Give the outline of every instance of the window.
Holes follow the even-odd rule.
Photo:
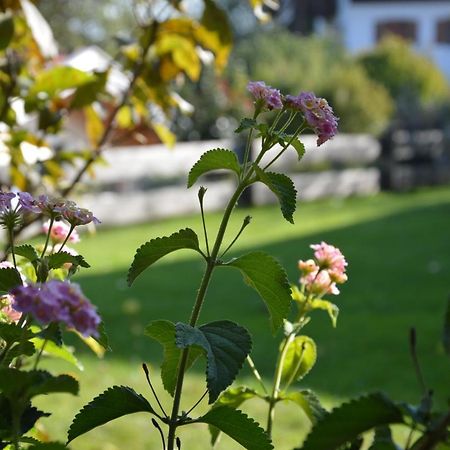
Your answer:
[[[381,39],[385,36],[391,34],[397,35],[406,39],[410,41],[416,41],[417,27],[416,22],[410,21],[386,21],[384,22],[379,22],[376,29],[377,35],[377,40]]]
[[[437,29],[436,42],[440,43],[449,44],[450,44],[450,18],[448,19],[442,20],[437,23]]]

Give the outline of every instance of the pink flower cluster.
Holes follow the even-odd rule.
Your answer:
[[[75,202],[66,200],[61,198],[55,198],[44,195],[40,195],[37,199],[27,192],[18,192],[19,203],[23,210],[30,212],[44,215],[54,219],[57,218],[64,218],[71,226],[85,225],[91,222],[96,223],[101,223],[89,210],[77,206]]]
[[[263,81],[250,81],[247,86],[248,91],[253,95],[257,102],[261,102],[263,108],[266,108],[270,110],[275,109],[282,109],[283,105],[282,98],[280,91],[271,87],[266,85]]]
[[[101,321],[96,309],[84,295],[80,289],[79,285],[61,281],[51,280],[46,283],[40,284],[32,284],[25,286],[20,286],[12,289],[10,293],[13,297],[13,307],[16,311],[30,315],[41,324],[48,324],[52,322],[58,322],[65,323],[69,328],[73,328],[85,336],[98,336],[98,327]]]
[[[60,220],[61,221],[55,221],[52,226],[51,231],[50,228],[50,220],[43,224],[43,230],[46,235],[50,231],[50,237],[53,243],[62,243],[70,232],[72,228],[64,222]],[[68,242],[76,243],[80,241],[80,237],[76,230],[73,230],[69,237]]]
[[[337,284],[342,284],[347,281],[346,269],[347,263],[344,256],[339,249],[322,241],[320,244],[314,244],[310,246],[314,251],[314,259],[309,259],[306,261],[300,260],[298,266],[302,273],[302,277],[300,278],[300,282],[305,288],[307,292],[317,296],[321,296],[328,293],[338,295],[340,291],[337,287]]]
[[[308,124],[318,136],[317,145],[319,146],[337,134],[338,120],[331,107],[325,99],[317,97],[311,92],[303,92],[296,96],[286,95],[286,104],[292,108],[300,110],[303,114]]]
[[[14,309],[12,306],[13,298],[11,295],[5,295],[0,297],[0,320],[6,320],[6,322],[17,322],[20,318],[22,314]]]

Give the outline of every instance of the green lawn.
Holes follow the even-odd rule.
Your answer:
[[[319,350],[318,363],[301,385],[315,389],[328,405],[364,391],[382,390],[399,400],[417,402],[421,394],[409,358],[407,337],[410,326],[417,327],[420,355],[426,381],[439,395],[441,405],[450,394],[449,378],[450,367],[440,344],[444,306],[450,290],[450,187],[445,187],[404,194],[383,194],[373,197],[323,201],[298,205],[295,226],[285,222],[276,207],[236,211],[229,236],[233,238],[245,215],[251,214],[254,219],[234,251],[235,255],[254,249],[262,249],[277,257],[286,269],[292,282],[298,279],[297,261],[311,256],[310,244],[324,240],[341,248],[349,263],[349,282],[342,287],[340,296],[334,299],[341,309],[337,330],[333,329],[325,315],[318,313],[304,331],[316,340]],[[44,405],[55,412],[55,418],[45,420],[47,430],[61,439],[76,409],[111,384],[129,385],[146,395],[150,394],[139,365],[144,361],[150,362],[157,382],[161,349],[141,333],[150,320],[162,318],[187,322],[204,265],[195,253],[181,252],[170,255],[143,274],[131,289],[125,285],[126,272],[137,247],[151,238],[169,234],[189,225],[201,235],[201,224],[197,216],[119,229],[100,229],[95,236],[85,238],[77,248],[93,267],[76,276],[84,290],[97,305],[105,320],[113,351],[100,362],[82,350],[79,354],[87,369],[79,375],[82,392],[78,399],[61,396],[61,401]],[[268,317],[262,302],[242,281],[238,272],[217,269],[202,315],[202,322],[224,318],[236,321],[248,328],[254,337],[253,357],[265,378],[270,378],[280,336],[270,335]],[[159,449],[157,434],[146,416],[136,415],[115,422],[75,441],[70,447],[76,450]],[[281,421],[275,424],[276,449],[290,449],[299,443],[307,426],[306,420],[295,408],[285,407]],[[198,366],[189,377],[184,409],[188,409],[204,391],[202,367]],[[209,448],[207,434],[203,428],[201,433],[187,433],[182,449],[197,450]],[[251,416],[264,421],[264,405],[257,402],[245,408]],[[221,217],[215,214],[208,218],[208,224],[215,230]],[[241,448],[224,440],[219,449]],[[250,372],[245,368],[241,376],[247,378]],[[73,371],[69,366],[59,366],[62,370]]]

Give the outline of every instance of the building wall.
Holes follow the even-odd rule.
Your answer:
[[[441,0],[437,1],[376,1],[354,3],[350,0],[338,0],[338,13],[337,17],[338,25],[342,31],[346,47],[354,53],[372,48],[377,43],[377,23],[389,21],[414,21],[416,25],[416,40],[414,44],[417,50],[428,56],[436,62],[450,80],[450,43],[437,43],[437,25],[440,20],[450,20],[450,1]]]

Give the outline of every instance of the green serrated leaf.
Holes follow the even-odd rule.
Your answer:
[[[301,390],[301,391],[282,393],[279,395],[282,400],[293,402],[299,406],[304,412],[313,425],[320,419],[328,412],[323,408],[317,396],[310,390]]]
[[[282,381],[289,385],[294,381],[299,380],[305,376],[312,368],[316,362],[317,354],[316,346],[313,340],[307,336],[298,336],[289,342],[282,369]]]
[[[309,307],[312,309],[319,309],[327,311],[328,314],[332,322],[333,327],[336,327],[338,315],[339,315],[339,310],[338,306],[331,302],[323,299],[314,299],[309,303]]]
[[[102,321],[97,328],[98,336],[94,337],[92,337],[96,343],[97,342],[105,351],[111,351],[111,347],[109,345],[109,339],[104,322]]]
[[[254,390],[244,386],[240,386],[235,388],[231,387],[224,391],[220,396],[214,405],[214,407],[225,406],[236,409],[244,402],[255,397],[262,397]],[[210,424],[209,429],[211,436],[211,442],[212,446],[216,445],[219,439],[221,433],[219,429],[211,425]]]
[[[14,35],[14,21],[12,15],[9,13],[5,14],[0,14],[0,50],[6,49],[9,45]]]
[[[0,390],[8,397],[13,398],[20,395],[29,398],[39,395],[54,393],[69,393],[77,396],[79,387],[77,382],[73,377],[66,375],[53,376],[49,372],[37,370],[25,371],[11,368],[0,369]]]
[[[295,140],[291,141],[291,146],[296,150],[298,157],[298,161],[300,161],[303,157],[305,153],[305,147],[303,143],[297,139],[293,139]]]
[[[43,349],[45,353],[55,358],[60,359],[75,366],[80,370],[82,370],[83,366],[74,355],[73,350],[65,345],[64,344],[60,346],[53,342],[49,340],[46,341],[40,338],[36,338],[31,340],[38,351]]]
[[[236,155],[233,151],[224,149],[214,149],[204,153],[198,161],[194,165],[190,171],[188,177],[188,188],[194,184],[200,176],[208,172],[221,169],[234,171],[238,176],[240,172],[240,165]]]
[[[180,361],[181,351],[175,344],[175,324],[169,321],[161,320],[151,322],[146,328],[145,333],[146,335],[157,341],[163,346],[164,352],[164,358],[161,367],[161,378],[165,389],[173,396],[175,390],[177,374],[177,369]],[[201,353],[201,350],[193,348],[189,353],[186,369],[189,369]]]
[[[403,423],[403,417],[401,409],[382,394],[378,393],[374,393],[353,400],[334,409],[323,417],[312,429],[300,450],[332,450],[337,449],[346,443],[351,442],[361,434],[372,429],[380,426],[398,423]]]
[[[84,259],[81,255],[73,255],[64,251],[56,253],[52,254],[46,257],[48,261],[48,265],[49,269],[57,269],[63,266],[68,263],[87,268],[91,267]]]
[[[258,128],[258,124],[256,120],[251,118],[242,118],[238,127],[234,132],[236,133],[240,133],[245,130],[253,128]]]
[[[89,404],[85,405],[79,413],[75,417],[68,431],[68,442],[85,433],[101,425],[123,416],[139,412],[145,412],[157,415],[149,403],[142,395],[138,394],[131,388],[123,386],[113,386],[92,400]]]
[[[208,413],[196,420],[196,422],[209,424],[215,427],[232,438],[245,448],[249,450],[269,450],[273,449],[270,439],[264,430],[252,419],[240,411],[235,409],[224,406],[220,406],[211,409]]]
[[[24,330],[18,325],[14,323],[0,323],[0,337],[9,344],[25,339],[27,340],[33,336],[33,333],[28,330]]]
[[[269,188],[276,196],[278,198],[283,216],[288,222],[294,223],[293,215],[296,208],[297,192],[293,182],[289,177],[283,174],[262,171],[259,167],[255,165],[255,171],[259,180]]]
[[[177,250],[184,249],[189,249],[194,250],[200,253],[198,238],[196,234],[193,230],[187,228],[174,233],[167,237],[153,239],[143,245],[137,250],[132,264],[129,270],[127,280],[130,287],[134,281],[144,270],[164,256]]]
[[[0,292],[8,293],[12,289],[17,286],[22,286],[22,280],[19,272],[15,268],[10,267],[6,268],[0,268]]]
[[[29,341],[25,341],[16,344],[9,349],[3,360],[4,365],[9,365],[15,358],[23,356],[32,356],[35,352],[35,347],[33,343]]]
[[[14,249],[15,254],[23,257],[27,259],[32,263],[34,264],[39,259],[39,255],[34,247],[28,244],[23,244],[25,245],[16,246]]]
[[[52,322],[48,326],[44,328],[38,333],[38,337],[44,340],[47,340],[52,342],[59,346],[63,344],[61,328],[60,324],[56,322]]]
[[[291,300],[291,291],[286,272],[278,262],[278,261],[268,254],[261,252],[253,252],[235,259],[228,263],[223,265],[225,267],[234,267],[239,269],[243,273],[246,283],[255,289],[259,294],[269,310],[270,315],[272,332],[274,332],[281,327],[290,310]]]
[[[215,321],[195,328],[183,323],[177,323],[175,327],[176,331],[176,345],[181,348],[185,348],[191,346],[196,346],[205,350],[207,355],[207,385],[209,393],[209,403],[213,403],[218,398],[219,394],[233,382],[251,349],[252,344],[250,335],[246,329],[230,321]]]

